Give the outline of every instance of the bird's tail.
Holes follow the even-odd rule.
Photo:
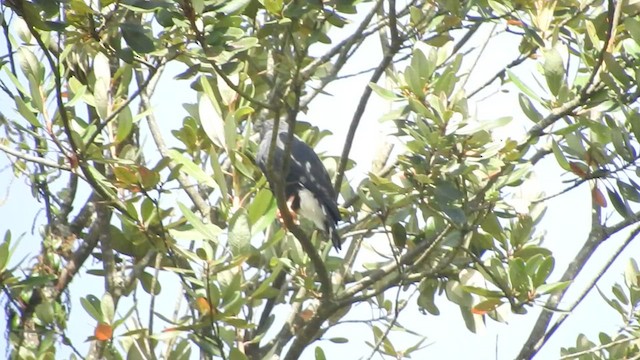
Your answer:
[[[331,239],[333,245],[336,250],[341,250],[341,247],[342,241],[339,235],[337,230],[333,224],[327,224],[326,229],[327,227],[327,232],[329,236]]]

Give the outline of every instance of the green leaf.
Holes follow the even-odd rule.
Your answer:
[[[448,42],[453,40],[453,37],[447,33],[438,35],[428,38],[425,42],[429,45],[430,45],[434,47],[440,47],[444,46]]]
[[[426,57],[423,49],[417,48],[412,52],[411,62],[411,66],[421,79],[425,80],[430,79],[435,69],[435,63]]]
[[[464,212],[461,208],[454,206],[443,205],[441,208],[444,214],[450,221],[454,223],[455,226],[463,226],[466,222],[466,216]]]
[[[226,145],[226,150],[231,160],[231,162],[235,164],[235,160],[236,158],[234,154],[237,144],[237,131],[236,122],[232,114],[228,114],[225,120],[224,127],[225,131],[224,133]]]
[[[606,70],[619,82],[624,86],[627,87],[631,86],[632,81],[631,77],[627,74],[623,67],[620,65],[612,54],[608,52],[604,52],[604,61],[606,66]]]
[[[108,292],[103,295],[102,300],[100,304],[101,312],[103,315],[103,321],[109,324],[111,324],[114,318],[115,308],[112,296]]]
[[[494,213],[490,213],[486,216],[485,216],[480,225],[482,229],[495,238],[499,240],[504,239],[504,230],[497,217]]]
[[[624,275],[627,286],[632,287],[638,287],[640,280],[640,271],[637,262],[632,257],[628,262],[626,268],[625,266],[625,271]]]
[[[147,31],[145,29],[141,24],[129,23],[120,24],[120,28],[124,39],[127,44],[135,51],[139,53],[149,53],[155,50],[155,46],[153,40],[147,35]]]
[[[479,295],[488,298],[501,298],[505,295],[502,292],[494,290],[489,290],[489,289],[472,286],[463,286],[462,288],[467,292],[473,294]]]
[[[347,343],[350,341],[346,338],[342,337],[332,337],[334,338],[329,338],[329,341],[339,344]]]
[[[438,288],[438,281],[435,279],[425,279],[420,283],[419,288],[420,294],[417,301],[418,306],[426,310],[431,314],[436,315],[440,314],[439,310],[435,303],[435,295]]]
[[[557,161],[561,168],[567,171],[571,171],[571,167],[568,161],[564,155],[558,144],[554,139],[552,142],[552,150]]]
[[[123,108],[118,115],[118,120],[116,133],[115,140],[117,144],[123,141],[128,137],[131,132],[133,128],[133,120],[131,111],[128,106]]]
[[[24,279],[19,282],[14,286],[18,288],[24,287],[30,289],[37,287],[48,285],[57,278],[53,275],[42,275],[40,276],[31,276]]]
[[[537,268],[535,272],[532,276],[533,285],[538,286],[545,283],[546,280],[551,273],[554,267],[554,258],[548,255]]]
[[[625,200],[636,202],[640,202],[640,193],[635,186],[630,185],[618,179],[617,181],[617,185],[620,191],[620,193]]]
[[[640,45],[640,21],[633,17],[626,17],[624,20],[623,25],[624,23],[625,28],[629,33],[631,37],[636,43],[636,44]]]
[[[251,299],[259,299],[265,296],[264,295],[269,293],[269,290],[273,289],[271,286],[277,277],[284,267],[284,262],[278,261],[268,278],[261,282],[259,287],[251,295]]]
[[[234,347],[233,347],[230,352],[229,355],[229,359],[232,360],[246,360],[248,359],[247,356],[238,349]]]
[[[178,206],[182,213],[185,218],[190,225],[207,239],[213,241],[217,244],[217,236],[222,230],[215,225],[211,224],[206,224],[197,216],[186,206],[180,202],[177,202]]]
[[[451,301],[461,306],[470,308],[473,304],[473,298],[471,294],[464,289],[468,286],[463,286],[459,281],[449,280],[446,284],[445,291],[447,298]]]
[[[519,93],[518,96],[520,106],[524,114],[531,120],[535,123],[539,122],[542,118],[542,115],[538,112],[533,103],[527,96],[522,93]]]
[[[270,13],[277,16],[281,14],[283,5],[283,0],[264,0],[260,1],[262,2],[266,10]]]
[[[27,105],[22,99],[21,97],[16,95],[14,98],[16,104],[17,110],[31,125],[37,128],[42,127],[38,119],[34,113],[34,110],[30,109]]]
[[[17,90],[23,95],[27,96],[29,95],[29,91],[25,88],[23,83],[9,70],[10,66],[3,66],[4,72],[5,72],[5,76],[8,77]]]
[[[544,73],[548,87],[551,92],[554,96],[557,96],[564,81],[564,77],[565,71],[563,60],[560,54],[556,48],[546,51],[544,55],[545,60],[543,64]]]
[[[36,57],[32,51],[26,46],[21,46],[17,48],[17,53],[20,67],[23,73],[27,79],[31,78],[37,85],[41,85],[44,77],[44,69],[42,64]]]
[[[320,346],[316,346],[314,351],[315,355],[315,360],[325,360],[327,359],[322,348]]]
[[[479,313],[481,314],[489,312],[494,310],[505,302],[498,298],[491,298],[476,304],[473,308],[473,312],[477,314]]]
[[[397,222],[393,223],[391,227],[391,231],[393,239],[395,246],[401,249],[405,248],[407,237],[407,233],[405,228],[401,223]]]
[[[222,6],[217,10],[218,13],[222,13],[228,16],[233,15],[240,14],[251,2],[251,0],[227,0],[222,2]]]
[[[611,130],[611,140],[614,147],[617,153],[625,160],[629,162],[635,162],[636,154],[635,149],[631,143],[629,137],[629,133],[616,127]]]
[[[54,307],[54,303],[50,301],[44,301],[35,307],[35,312],[38,319],[47,324],[53,324],[55,320],[55,315],[53,305]]]
[[[239,209],[233,216],[230,221],[228,240],[231,251],[236,256],[245,254],[250,247],[251,234],[251,230],[248,217],[244,209]]]
[[[202,169],[191,160],[187,158],[179,151],[174,149],[170,149],[167,154],[169,158],[181,166],[180,170],[186,174],[194,178],[199,184],[214,188],[216,187],[216,183],[211,176],[207,175]]]
[[[99,53],[94,57],[93,69],[95,80],[94,91],[95,107],[97,112],[101,119],[105,119],[109,116],[110,94],[111,73],[110,69],[109,60],[103,53]]]
[[[146,272],[142,272],[139,278],[140,283],[144,291],[149,294],[152,294],[153,289],[153,295],[159,295],[161,291],[161,285],[154,276]]]
[[[524,261],[518,258],[515,258],[509,262],[509,276],[511,283],[512,287],[522,292],[528,291],[532,289],[532,280],[530,276],[526,271],[526,267]]]
[[[273,198],[270,191],[265,188],[260,189],[256,195],[250,203],[247,210],[250,223],[254,226],[262,217],[267,216],[268,209],[272,207],[272,202]]]
[[[607,192],[610,200],[612,204],[618,213],[625,218],[629,216],[630,212],[630,211],[627,205],[620,196],[619,194],[607,187]]]
[[[559,282],[547,284],[544,284],[538,287],[537,286],[536,292],[537,294],[542,295],[554,293],[562,290],[569,286],[571,283],[571,281],[567,281],[563,282]]]
[[[113,184],[96,168],[90,165],[87,169],[88,171],[96,182],[98,187],[101,191],[105,193],[109,200],[116,201],[116,195]]]
[[[42,88],[34,81],[29,81],[30,92],[31,98],[31,103],[39,113],[44,113],[44,101],[43,97]]]
[[[530,99],[532,99],[538,103],[543,103],[542,99],[521,80],[510,70],[507,70],[507,75],[510,81],[521,91]]]
[[[614,284],[612,287],[612,292],[621,303],[625,305],[629,305],[629,300],[620,284]]]
[[[101,311],[101,306],[100,301],[94,295],[89,295],[85,298],[79,298],[82,306],[92,318],[99,322],[103,321],[103,317]]]
[[[9,250],[10,242],[6,241],[1,244],[0,245],[0,273],[4,272],[9,261],[10,250],[9,252]],[[9,233],[9,230],[7,230],[7,233]]]
[[[409,67],[404,70],[404,78],[406,83],[408,87],[415,96],[420,99],[424,97],[424,82],[420,78],[415,69]]]
[[[399,98],[393,91],[380,86],[381,85],[375,84],[377,83],[369,82],[369,87],[379,96],[384,100],[393,101],[399,100]]]
[[[438,119],[432,111],[425,106],[422,102],[417,100],[410,96],[409,101],[409,105],[411,109],[412,110],[427,119],[432,119],[437,121]],[[394,119],[399,118],[403,115],[401,114],[397,114],[392,118]]]
[[[205,133],[212,142],[218,146],[224,148],[226,147],[226,143],[224,135],[224,122],[213,105],[209,96],[200,96],[199,105],[198,103],[199,119],[200,123]]]
[[[211,147],[210,152],[210,163],[214,172],[213,175],[215,182],[219,187],[222,194],[228,194],[227,184],[225,178],[225,174],[221,167],[220,161],[219,160],[219,156],[213,147]],[[226,196],[222,197],[223,204],[227,204],[228,200]]]

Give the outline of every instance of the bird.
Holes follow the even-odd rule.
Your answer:
[[[283,175],[283,170],[285,151],[285,145],[288,139],[288,124],[284,121],[279,121],[273,156],[273,173],[267,172],[269,153],[273,137],[274,120],[265,120],[258,123],[261,138],[256,156],[256,163],[264,174],[273,193],[275,186],[273,176],[281,175],[284,182],[284,191],[289,210],[293,218],[297,220],[297,214],[311,221],[318,229],[322,230],[327,234],[336,250],[340,250],[342,242],[337,230],[337,225],[341,218],[336,199],[337,197],[327,170],[318,156],[313,149],[294,134],[290,147],[290,158],[288,172]]]

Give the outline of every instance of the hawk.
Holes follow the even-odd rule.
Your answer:
[[[288,124],[284,121],[280,121],[273,156],[273,175],[282,174],[281,179],[284,183],[284,192],[288,206],[293,218],[296,219],[298,214],[312,222],[317,228],[322,230],[327,234],[336,250],[341,250],[341,240],[337,232],[336,226],[341,217],[337,206],[336,197],[328,172],[314,150],[295,135],[290,146],[290,158],[288,171],[284,175],[283,170],[285,144],[288,139]],[[256,161],[259,167],[265,175],[273,192],[275,184],[267,170],[267,166],[274,125],[274,121],[264,121],[259,125],[261,139],[256,157]]]

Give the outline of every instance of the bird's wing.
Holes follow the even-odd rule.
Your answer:
[[[334,190],[328,173],[324,165],[314,150],[298,138],[294,137],[291,150],[292,157],[290,162],[287,182],[297,181],[302,186],[307,189],[317,197],[321,204],[325,206],[334,223],[337,223],[341,218],[336,201],[336,195]],[[282,140],[286,140],[287,133],[282,133],[280,136]]]

